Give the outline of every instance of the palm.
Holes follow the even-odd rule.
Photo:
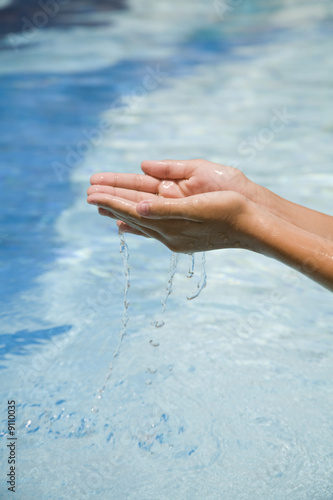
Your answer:
[[[158,195],[167,198],[178,198],[216,191],[233,191],[238,192],[246,196],[246,187],[248,180],[238,169],[202,160],[190,160],[186,161],[166,160],[161,162],[147,161],[142,163],[142,169],[145,175],[139,174],[104,173],[92,175],[91,182],[92,186],[88,189],[88,195],[97,192],[118,196],[132,201],[139,202],[146,199],[151,199]]]
[[[151,174],[164,179],[159,182],[158,189],[158,194],[165,197],[176,198],[217,191],[231,191],[242,192],[247,179],[240,171],[232,167],[224,166],[203,160],[193,160],[184,162],[177,162],[172,167],[167,170],[166,166],[160,168],[153,165],[148,162],[147,168],[144,163],[143,167]],[[168,180],[163,178],[167,174]],[[178,179],[177,176],[183,176]],[[178,164],[183,163],[183,165]]]
[[[108,206],[111,199],[115,197],[130,207],[132,202],[137,203],[146,200],[153,200],[158,196],[175,199],[219,191],[233,191],[247,196],[249,181],[238,169],[228,166],[224,166],[204,160],[190,160],[186,161],[166,160],[160,162],[148,161],[143,162],[141,167],[145,175],[139,174],[107,173],[96,174],[91,177],[91,185],[88,190],[88,196],[92,195],[97,204]],[[148,234],[129,222],[118,220],[118,224],[122,231],[148,236]],[[108,208],[101,214],[117,219],[122,217]]]

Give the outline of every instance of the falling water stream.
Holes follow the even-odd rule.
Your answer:
[[[201,276],[199,281],[197,284],[197,290],[194,291],[191,295],[186,298],[189,300],[191,300],[199,296],[199,295],[203,289],[206,285],[207,278],[205,265],[206,261],[205,252],[203,252],[202,257],[201,272]],[[191,266],[189,270],[188,277],[192,277],[194,273],[194,266],[195,264],[194,259],[194,255],[191,255]]]
[[[118,357],[119,355],[122,342],[126,334],[129,317],[128,309],[129,305],[128,297],[128,293],[130,286],[130,275],[129,252],[128,247],[123,233],[119,233],[120,243],[120,253],[123,261],[125,281],[124,292],[124,304],[122,318],[122,327],[119,333],[118,338],[118,343],[116,348],[114,351],[111,362],[109,366],[107,374],[105,378],[103,386],[98,390],[97,398],[101,399],[103,393],[104,393],[108,383],[112,375],[114,359]],[[99,410],[97,408],[95,405],[92,410],[95,412]]]
[[[122,320],[122,326],[120,332],[117,346],[113,354],[103,385],[98,391],[97,398],[101,399],[102,395],[105,391],[108,383],[112,375],[114,361],[119,355],[123,339],[126,335],[129,318],[129,306],[128,293],[130,286],[130,275],[129,250],[123,233],[119,233],[120,243],[120,253],[123,261],[125,282],[124,289],[124,296]],[[172,293],[174,280],[179,259],[179,254],[175,252],[171,253],[168,277],[165,295],[161,301],[163,315],[165,313],[168,299]],[[200,279],[197,284],[197,289],[186,299],[191,300],[199,296],[206,284],[207,279],[205,265],[206,260],[204,251],[202,255],[201,274]],[[192,278],[195,272],[195,258],[194,254],[189,254],[190,259],[189,268],[187,275],[188,278]],[[151,321],[152,326],[159,328],[163,327],[165,323],[162,319]],[[150,340],[150,344],[155,347],[159,346],[159,343]],[[96,413],[98,409],[95,405],[92,409]]]

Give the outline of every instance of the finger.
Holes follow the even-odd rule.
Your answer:
[[[115,188],[121,188],[147,192],[150,193],[157,193],[159,184],[159,180],[148,175],[138,174],[131,174],[115,173],[110,172],[104,173],[94,174],[90,179],[90,183],[93,185],[102,185],[111,186]]]
[[[150,238],[154,238],[160,240],[161,236],[158,231],[156,231],[153,229],[146,227],[143,226],[138,223],[134,222],[129,222],[125,220],[118,220],[117,223],[118,227],[120,226],[125,228],[126,232],[133,232],[131,233],[136,234]]]
[[[114,196],[102,193],[94,193],[88,196],[87,201],[90,204],[95,205],[110,212],[109,217],[119,219],[140,230],[145,230],[148,228],[154,228],[154,225],[147,219],[142,217],[137,213],[136,208],[137,204],[133,201],[115,197]]]
[[[200,221],[202,218],[200,212],[205,202],[202,195],[197,196],[191,196],[186,198],[176,199],[157,198],[153,200],[146,200],[139,203],[136,207],[136,211],[141,217],[151,219],[185,219],[195,221]]]
[[[147,238],[151,238],[152,236],[147,234],[140,230],[136,228],[134,228],[126,223],[120,220],[117,220],[117,226],[118,226],[120,233],[129,233],[146,237]],[[107,210],[103,208],[98,208],[98,211],[100,215],[110,217],[114,219],[117,219],[117,216],[116,216],[109,211],[111,210]]]
[[[195,222],[206,222],[215,219],[220,219],[224,216],[232,209],[236,209],[237,207],[244,198],[243,196],[233,192],[209,192],[177,199],[158,197],[152,200],[144,200],[136,205],[136,212],[144,219],[184,219]],[[240,196],[242,200],[238,200]]]
[[[109,217],[113,219],[117,219],[117,217],[109,210],[102,208],[98,208],[98,211],[100,215]]]
[[[143,200],[154,198],[156,195],[150,194],[152,193],[141,192],[133,190],[120,188],[115,188],[111,186],[101,185],[93,185],[88,188],[87,192],[88,196],[95,193],[100,193],[107,194],[121,198],[127,199],[133,201],[137,203]]]
[[[130,200],[122,198],[118,198],[114,196],[107,193],[95,192],[87,196],[87,200],[88,204],[95,205],[99,207],[113,212],[113,209],[117,209],[125,213],[131,214],[136,213],[135,208],[136,207],[136,203]],[[138,215],[136,214],[136,218],[139,219]]]
[[[143,161],[141,164],[141,168],[144,173],[151,176],[156,177],[160,179],[185,179],[189,178],[193,170],[189,162],[185,160],[162,160],[160,161]]]
[[[141,231],[130,226],[124,222],[118,220],[117,223],[118,228],[120,233],[128,233],[141,236],[148,238],[152,237],[148,235]]]
[[[100,215],[105,216],[109,216],[110,213],[111,212],[107,210],[102,208],[98,208],[98,211]]]

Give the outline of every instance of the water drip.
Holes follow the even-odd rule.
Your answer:
[[[195,262],[195,258],[194,254],[189,254],[190,261],[189,268],[187,276],[188,278],[192,278],[194,274]]]
[[[161,302],[162,306],[162,313],[164,313],[166,309],[166,305],[168,297],[169,297],[172,292],[173,288],[173,281],[175,274],[178,262],[179,254],[173,252],[170,259],[170,263],[168,279],[168,283],[166,289],[166,294],[164,298],[163,298]]]
[[[197,285],[197,290],[194,291],[191,295],[186,298],[189,300],[191,300],[199,296],[199,295],[203,289],[206,285],[206,279],[207,279],[205,266],[206,260],[205,256],[205,252],[203,252],[202,257],[201,272],[201,276],[199,281]]]
[[[121,346],[123,339],[126,334],[127,326],[129,318],[128,310],[129,304],[128,297],[128,293],[130,286],[130,273],[129,256],[129,252],[127,244],[123,233],[119,233],[120,241],[120,253],[122,257],[124,269],[125,278],[124,299],[124,305],[122,319],[122,327],[119,333],[118,338],[118,344],[113,354],[111,362],[102,388],[98,390],[97,398],[100,399],[106,388],[107,384],[110,379],[112,374],[113,366],[114,359],[119,356]],[[92,411],[99,411],[95,406]]]

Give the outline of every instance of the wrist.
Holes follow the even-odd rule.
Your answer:
[[[253,201],[252,199],[245,198],[237,220],[238,229],[243,236],[245,245],[244,243],[243,247],[256,253],[267,254],[267,244],[265,236],[267,229],[267,214],[270,215],[263,207]]]
[[[250,242],[248,249],[277,260],[295,269],[329,289],[333,291],[333,243],[327,240],[305,230],[275,215],[264,208],[252,203],[247,222],[248,239]]]
[[[271,191],[264,187],[248,179],[249,182],[247,186],[247,196],[250,200],[256,204],[269,210],[272,204],[272,197],[275,195]]]
[[[249,200],[242,223],[244,232],[246,232],[250,245],[249,249],[258,253],[283,261],[283,256],[289,253],[289,259],[295,248],[295,244],[298,239],[300,229],[272,212],[264,206]]]

